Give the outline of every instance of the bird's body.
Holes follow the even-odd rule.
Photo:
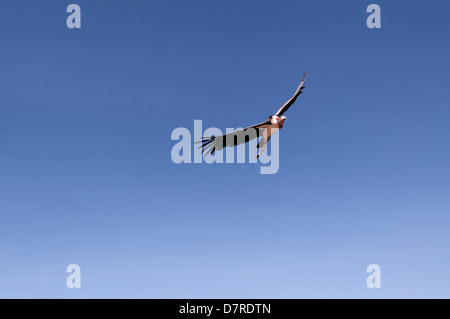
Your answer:
[[[302,92],[304,82],[305,82],[307,73],[305,73],[294,95],[281,107],[278,110],[274,115],[268,117],[266,121],[229,134],[204,138],[196,143],[202,143],[202,153],[206,152],[205,155],[213,154],[217,151],[223,149],[223,147],[232,147],[249,141],[260,136],[261,138],[257,146],[260,150],[257,156],[257,159],[264,150],[272,134],[283,128],[286,117],[283,115],[295,101]]]
[[[269,141],[271,136],[283,127],[286,117],[273,115],[268,118],[268,121],[270,121],[270,123],[260,126],[260,129],[264,129],[261,140],[258,144],[257,148],[261,149],[260,150],[257,156],[257,159],[265,149],[266,146],[268,141]]]

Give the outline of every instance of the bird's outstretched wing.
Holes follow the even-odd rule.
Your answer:
[[[194,142],[203,144],[197,148],[202,148],[202,153],[206,152],[205,156],[212,154],[226,147],[231,147],[242,144],[242,143],[246,143],[253,139],[263,135],[265,130],[266,130],[265,126],[271,124],[270,118],[264,122],[250,126],[240,130],[224,135],[208,137],[203,137],[201,141]]]
[[[302,89],[305,88],[303,85],[306,79],[307,73],[304,73],[301,82],[293,96],[280,108],[278,110],[275,115],[278,116],[279,116],[283,115],[296,100],[298,96],[302,93]]]

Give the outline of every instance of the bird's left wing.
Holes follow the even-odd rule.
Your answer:
[[[281,107],[278,110],[275,114],[276,116],[280,116],[283,115],[296,100],[298,96],[302,93],[302,89],[305,87],[303,85],[306,79],[307,73],[304,73],[301,82],[293,96]]]
[[[269,119],[264,122],[256,124],[234,132],[228,134],[217,136],[207,137],[203,137],[201,141],[194,142],[203,144],[197,148],[202,148],[202,153],[206,152],[205,156],[212,154],[226,147],[231,147],[245,143],[249,142],[249,141],[262,135],[264,130],[265,130],[264,125],[270,125],[271,121]]]

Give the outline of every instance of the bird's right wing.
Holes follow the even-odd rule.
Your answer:
[[[278,110],[275,114],[276,116],[280,116],[283,115],[296,100],[298,96],[302,93],[302,89],[305,87],[303,85],[306,79],[307,73],[304,73],[301,82],[293,96],[281,107]]]
[[[203,137],[201,141],[194,142],[203,144],[197,148],[202,148],[202,153],[206,152],[205,156],[212,154],[226,147],[231,147],[245,143],[249,142],[249,141],[262,135],[265,130],[264,125],[270,125],[271,123],[270,118],[264,122],[256,124],[234,132],[224,135],[208,137]]]

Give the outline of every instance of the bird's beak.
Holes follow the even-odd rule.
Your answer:
[[[281,116],[281,117],[284,121],[286,118],[285,116]]]

